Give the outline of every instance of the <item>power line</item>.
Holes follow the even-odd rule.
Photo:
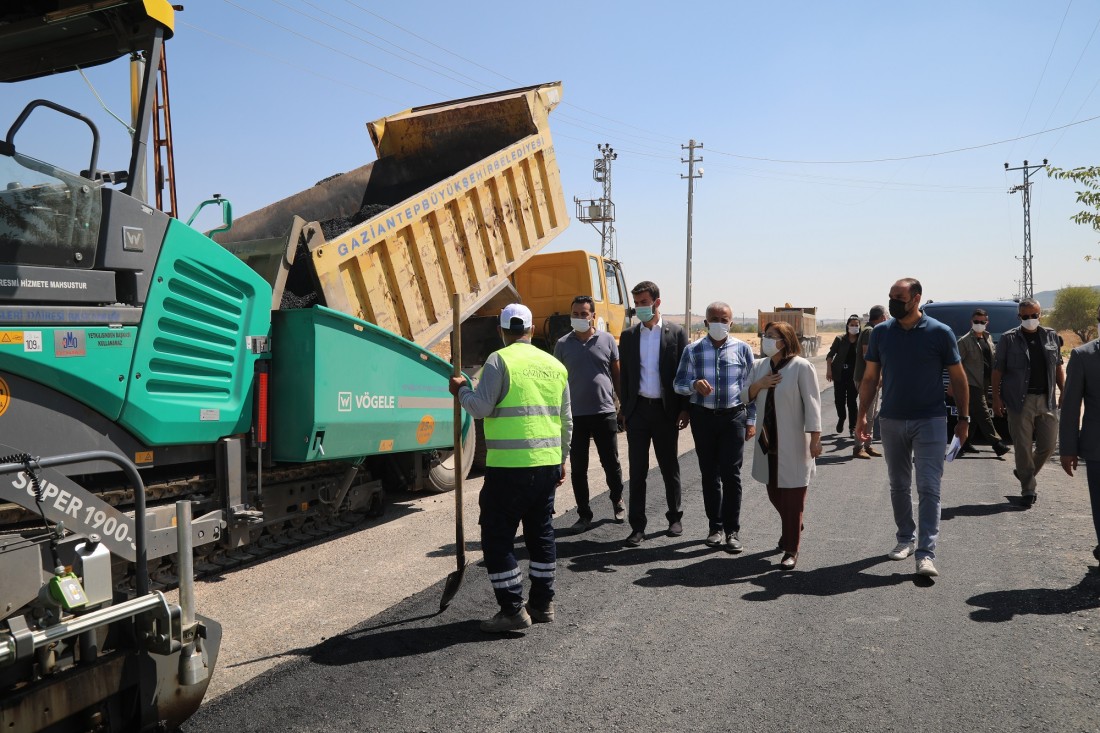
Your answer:
[[[1050,60],[1057,45],[1063,27],[1074,0],[1070,0],[1066,9],[1047,58],[1026,111],[1017,134],[1021,132],[1026,122],[1043,81]]]
[[[441,96],[446,96],[443,92],[419,83],[395,73],[377,65],[322,42],[306,34],[285,26],[261,14],[237,4],[231,0],[222,0],[227,4],[285,31],[326,49],[393,77]]]
[[[1079,116],[1097,88],[1100,84],[1100,79],[1099,77],[1082,102],[1074,116],[1074,118]],[[1052,152],[1054,148],[1058,145],[1065,135],[1065,131],[1064,129],[1048,152]]]
[[[1049,124],[1062,99],[1094,38],[1095,34],[1100,27],[1100,19],[1099,17],[1069,76],[1049,114],[1044,124],[1044,127]],[[1034,141],[1029,151],[1029,154],[1034,148]]]
[[[178,24],[204,34],[228,44],[250,52],[262,57],[269,58],[289,67],[319,78],[399,105],[403,102],[368,89],[351,84],[341,79],[325,75],[300,65],[289,62],[283,57],[248,45],[193,24],[186,21],[177,19]]]
[[[461,79],[432,67],[404,57],[367,40],[362,39],[367,44],[399,59],[478,91],[485,91],[489,89],[488,85],[459,72],[455,72]],[[430,63],[432,60],[394,43],[347,19],[326,10],[307,0],[301,0],[304,4],[313,8],[319,12],[363,33],[386,43],[406,53]],[[282,0],[271,0],[275,3],[318,23],[356,39],[360,40],[357,36],[344,29],[318,19],[288,5]]]
[[[991,147],[1030,138],[1087,123],[1100,119],[1100,114],[1086,119],[1051,128],[1037,132],[992,142],[952,149],[938,152],[871,159],[849,160],[804,160],[782,159],[752,156],[732,153],[711,149],[712,153],[743,159],[788,164],[827,165],[865,164],[891,162],[937,157]]]
[[[424,42],[444,52],[462,60],[470,64],[502,78],[511,83],[522,86],[522,82],[511,78],[448,49],[408,29],[393,22],[381,15],[350,0],[344,0],[350,5]]]

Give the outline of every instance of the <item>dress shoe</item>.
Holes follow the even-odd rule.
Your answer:
[[[1099,561],[1100,561],[1100,545],[1098,545],[1098,546],[1094,548],[1093,553],[1095,558]]]
[[[998,457],[1002,456],[1009,452],[1010,448],[1004,441],[999,441],[993,444],[993,449]]]
[[[723,536],[721,530],[710,533],[704,541],[704,544],[709,547],[717,547],[722,544]]]
[[[862,446],[857,446],[853,453],[854,458],[861,459],[870,459],[870,456]]]
[[[613,503],[614,520],[618,523],[623,523],[625,519],[625,506],[622,500]]]
[[[780,562],[780,566],[785,570],[790,570],[795,568],[797,560],[797,555],[789,553],[785,553]]]
[[[590,516],[579,516],[575,523],[571,527],[571,531],[574,533],[582,533],[589,529],[594,518]]]
[[[682,523],[679,521],[673,521],[669,526],[667,532],[668,536],[673,537],[677,537],[681,536],[683,532]]]
[[[743,545],[739,539],[738,533],[730,533],[726,535],[725,542],[725,547],[726,551],[733,554],[737,554],[743,552]]]
[[[873,448],[870,444],[865,447],[865,452],[872,457],[881,457],[882,453]]]
[[[637,547],[641,545],[644,540],[644,534],[640,531],[634,531],[625,541],[626,546]]]
[[[836,433],[839,434],[843,432],[844,425],[845,421],[844,418],[838,420],[836,427]]]
[[[979,453],[978,449],[969,443],[965,443],[962,447],[960,452],[964,453],[975,454]]]
[[[1030,508],[1036,504],[1038,499],[1037,494],[1030,494],[1022,496],[1023,505]]]

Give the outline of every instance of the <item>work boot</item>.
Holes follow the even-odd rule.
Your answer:
[[[518,611],[510,613],[502,609],[494,616],[480,623],[480,628],[483,632],[494,633],[501,633],[526,629],[532,625],[532,620],[526,609],[521,607]]]
[[[545,608],[542,609],[534,607],[529,600],[525,605],[525,609],[528,613],[534,623],[550,623],[554,622],[555,612],[553,601],[547,603]]]

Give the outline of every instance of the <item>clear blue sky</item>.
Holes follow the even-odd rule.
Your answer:
[[[600,196],[591,172],[597,143],[610,143],[620,155],[613,165],[619,255],[629,282],[651,279],[661,285],[667,312],[683,313],[687,186],[681,148],[691,138],[703,142],[703,174],[695,194],[693,311],[718,298],[732,303],[736,317],[778,304],[817,305],[829,319],[885,301],[889,285],[902,275],[921,278],[927,299],[992,298],[1015,296],[1024,242],[1021,197],[1005,193],[1022,175],[1002,167],[1045,158],[1062,167],[1100,164],[1100,119],[1027,139],[962,152],[875,163],[817,163],[917,156],[1007,140],[1100,115],[1100,4],[1092,0],[989,2],[592,3],[436,2],[375,3],[365,0],[206,0],[186,3],[168,50],[180,210],[186,213],[212,192],[224,194],[242,214],[374,158],[364,123],[408,107],[524,85],[561,80],[564,100],[550,119],[567,200]],[[1100,252],[1095,233],[1068,220],[1077,209],[1074,184],[1034,176],[1032,215],[1035,291],[1100,282],[1100,263],[1082,257]],[[5,128],[29,99],[46,96],[92,115],[105,133],[103,168],[125,167],[126,131],[108,118],[79,76],[71,75],[0,88]],[[77,167],[86,166],[87,136],[45,118],[20,141],[21,150]],[[110,108],[127,116],[129,65],[117,62],[87,72]],[[599,235],[576,220],[550,248],[599,250]]]

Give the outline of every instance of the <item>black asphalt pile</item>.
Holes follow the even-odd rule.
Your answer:
[[[389,208],[388,204],[367,203],[355,213],[347,217],[339,217],[320,222],[326,240],[330,240],[342,234],[352,228]]]
[[[310,253],[304,243],[299,243],[295,255],[294,263],[291,268],[280,304],[280,310],[308,308],[316,304],[325,304],[309,263]],[[326,241],[332,240],[352,228],[390,208],[388,204],[369,203],[364,205],[354,214],[344,217],[337,217],[319,222]],[[334,177],[323,179],[321,183]]]

